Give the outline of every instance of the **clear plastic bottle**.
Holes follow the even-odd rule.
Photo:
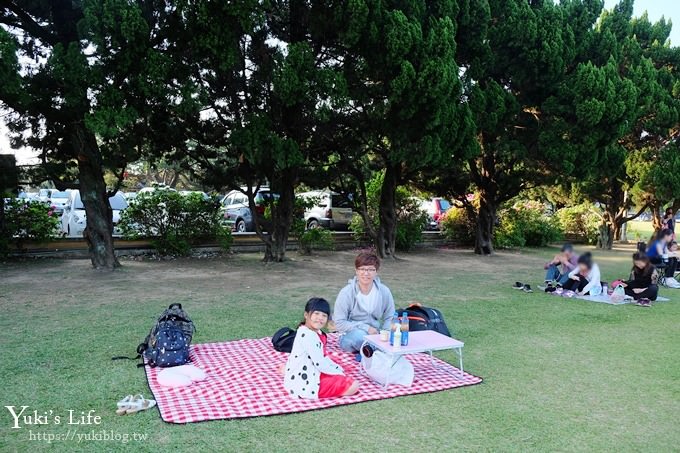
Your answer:
[[[400,327],[401,333],[401,344],[402,346],[406,346],[408,345],[409,337],[409,321],[407,312],[403,312],[402,314]]]
[[[402,335],[401,330],[401,326],[398,322],[396,325],[396,329],[394,332],[394,337],[393,348],[397,349],[401,347],[401,341]]]
[[[399,322],[398,312],[396,311],[395,310],[393,317],[393,319],[391,323],[390,335],[389,340],[390,345],[394,345],[394,333],[396,329],[396,326]]]

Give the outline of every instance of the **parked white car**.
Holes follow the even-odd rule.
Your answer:
[[[350,202],[341,195],[331,191],[323,190],[321,191],[311,191],[298,194],[298,197],[309,199],[318,199],[316,205],[305,211],[304,218],[308,229],[322,227],[330,229],[347,229],[353,217],[353,213]]]
[[[69,195],[72,190],[61,191],[55,190],[51,190],[48,202],[57,216],[58,215],[62,215],[64,208],[69,200]]]
[[[69,195],[61,220],[62,224],[62,232],[68,237],[82,237],[86,224],[86,214],[84,206],[81,199],[79,190],[72,190]],[[121,232],[117,227],[120,217],[121,211],[127,208],[128,204],[121,192],[117,192],[114,196],[109,198],[109,203],[113,211],[113,224],[114,228],[113,233],[114,236],[121,236]]]

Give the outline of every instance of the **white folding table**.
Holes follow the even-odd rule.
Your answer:
[[[409,342],[407,346],[392,347],[388,341],[382,341],[379,334],[373,335],[368,335],[364,337],[364,345],[369,344],[375,349],[379,350],[386,354],[391,360],[390,371],[401,355],[424,353],[429,353],[432,366],[447,372],[451,372],[448,368],[439,366],[433,358],[433,351],[449,350],[453,350],[459,358],[459,376],[463,378],[463,356],[462,349],[465,343],[431,330],[409,332]],[[389,384],[389,371],[384,385],[385,389]]]

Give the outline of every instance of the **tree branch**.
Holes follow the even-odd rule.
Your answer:
[[[53,46],[58,42],[57,36],[51,33],[35,21],[28,13],[18,6],[12,1],[0,1],[0,7],[12,12],[16,17],[17,21],[8,21],[9,17],[0,18],[0,22],[10,26],[19,28],[27,32],[32,36],[39,39],[44,42]]]

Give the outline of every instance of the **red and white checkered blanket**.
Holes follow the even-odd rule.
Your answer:
[[[156,401],[163,421],[171,423],[187,423],[212,420],[253,417],[298,412],[406,395],[431,392],[477,384],[481,382],[481,378],[466,373],[460,378],[457,368],[435,358],[439,366],[448,367],[450,372],[433,367],[428,354],[416,354],[406,356],[414,366],[415,378],[411,388],[392,384],[386,390],[360,372],[360,368],[353,355],[339,351],[337,335],[329,334],[328,354],[342,366],[346,374],[360,380],[361,386],[359,393],[348,397],[308,400],[290,397],[284,389],[283,378],[277,370],[287,359],[287,354],[278,352],[273,349],[270,338],[237,340],[229,342],[191,345],[191,363],[207,372],[207,380],[192,383],[189,387],[169,388],[159,385],[156,378],[162,368],[145,367],[148,383]]]

